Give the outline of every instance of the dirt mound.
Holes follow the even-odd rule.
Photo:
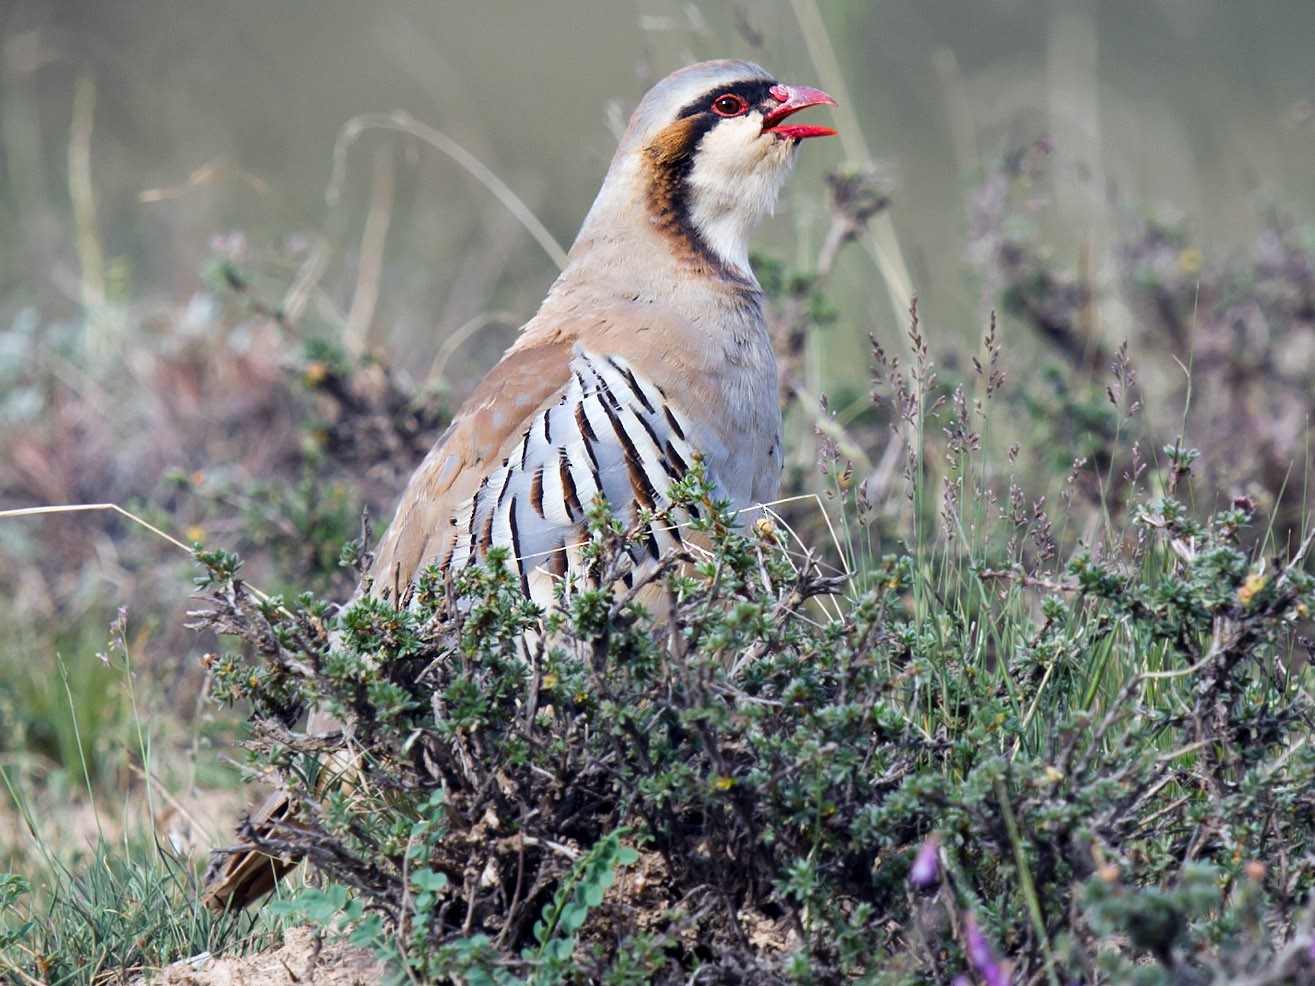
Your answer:
[[[223,958],[203,956],[177,962],[139,982],[148,982],[153,986],[284,986],[291,984],[302,986],[371,986],[381,982],[384,966],[364,950],[339,942],[324,942],[319,948],[310,928],[297,928],[286,931],[284,943],[280,948],[245,958]]]

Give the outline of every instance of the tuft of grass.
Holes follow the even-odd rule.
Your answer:
[[[196,877],[191,862],[146,836],[111,844],[101,840],[71,863],[48,857],[46,870],[35,879],[14,874],[0,874],[0,966],[13,982],[94,986],[126,982],[143,973],[208,951],[253,949],[265,946],[272,940],[269,923],[213,916],[199,903]]]
[[[122,983],[148,970],[203,952],[264,947],[278,927],[267,918],[214,917],[200,903],[195,864],[172,842],[173,834],[158,826],[156,738],[160,728],[140,705],[128,652],[125,617],[122,611],[111,625],[110,642],[86,640],[71,648],[48,692],[24,692],[36,679],[6,680],[6,725],[17,732],[0,774],[14,831],[5,838],[15,872],[0,872],[0,970],[15,983],[72,984]]]
[[[96,647],[102,643],[107,620],[75,623],[50,641],[54,649],[54,668],[36,662],[11,661],[0,666],[0,752],[27,759],[33,769],[66,773],[98,786],[114,776],[121,766],[120,752],[131,733],[131,708],[118,687],[122,671],[111,667]],[[35,652],[33,628],[10,625],[16,637],[7,646],[12,652]]]

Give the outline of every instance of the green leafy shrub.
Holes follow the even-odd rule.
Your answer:
[[[217,693],[257,708],[254,761],[282,769],[301,813],[262,843],[271,851],[307,856],[337,885],[294,906],[319,923],[344,926],[418,979],[500,982],[686,982],[691,974],[756,982],[943,982],[969,967],[984,979],[1075,981],[1220,982],[1295,961],[1288,952],[1311,936],[1304,908],[1315,880],[1315,759],[1307,740],[1313,713],[1300,636],[1315,596],[1306,540],[1287,561],[1258,558],[1240,547],[1252,508],[1243,501],[1200,523],[1172,496],[1136,502],[1132,534],[1061,559],[986,565],[946,553],[886,556],[844,587],[789,551],[771,523],[737,531],[696,480],[678,496],[703,505],[710,555],[669,559],[630,593],[605,590],[628,565],[633,538],[600,508],[593,518],[590,573],[543,619],[499,556],[461,575],[430,571],[403,609],[366,597],[336,615],[314,598],[260,603],[247,593],[232,557],[208,556],[212,624],[249,641],[248,658],[227,657],[215,670]],[[347,723],[340,733],[312,737],[295,730],[296,714],[315,705]],[[837,590],[849,594],[841,618],[825,618],[807,600]],[[1165,450],[1167,469],[1186,484],[1192,456],[1175,444]],[[910,868],[933,845],[934,876],[910,883]],[[667,613],[656,622],[635,599],[653,588]],[[325,764],[352,765],[326,785]]]

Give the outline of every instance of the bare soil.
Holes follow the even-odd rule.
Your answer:
[[[282,947],[244,958],[219,958],[205,955],[177,962],[136,982],[159,986],[288,986],[373,986],[381,980],[385,966],[366,951],[341,942],[319,942],[308,927],[287,930]]]

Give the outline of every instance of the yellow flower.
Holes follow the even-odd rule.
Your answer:
[[[205,530],[200,524],[194,524],[187,527],[185,534],[185,540],[190,544],[201,543],[205,541]]]
[[[313,360],[307,363],[305,367],[304,374],[305,383],[309,386],[314,387],[323,381],[328,376],[328,371],[327,367],[323,361]]]
[[[1203,253],[1199,248],[1190,247],[1182,250],[1178,257],[1178,265],[1181,272],[1190,275],[1199,273],[1203,266],[1205,258]]]
[[[1264,575],[1257,573],[1251,573],[1237,591],[1237,597],[1240,603],[1245,606],[1249,605],[1256,594],[1265,588],[1268,580]]]

